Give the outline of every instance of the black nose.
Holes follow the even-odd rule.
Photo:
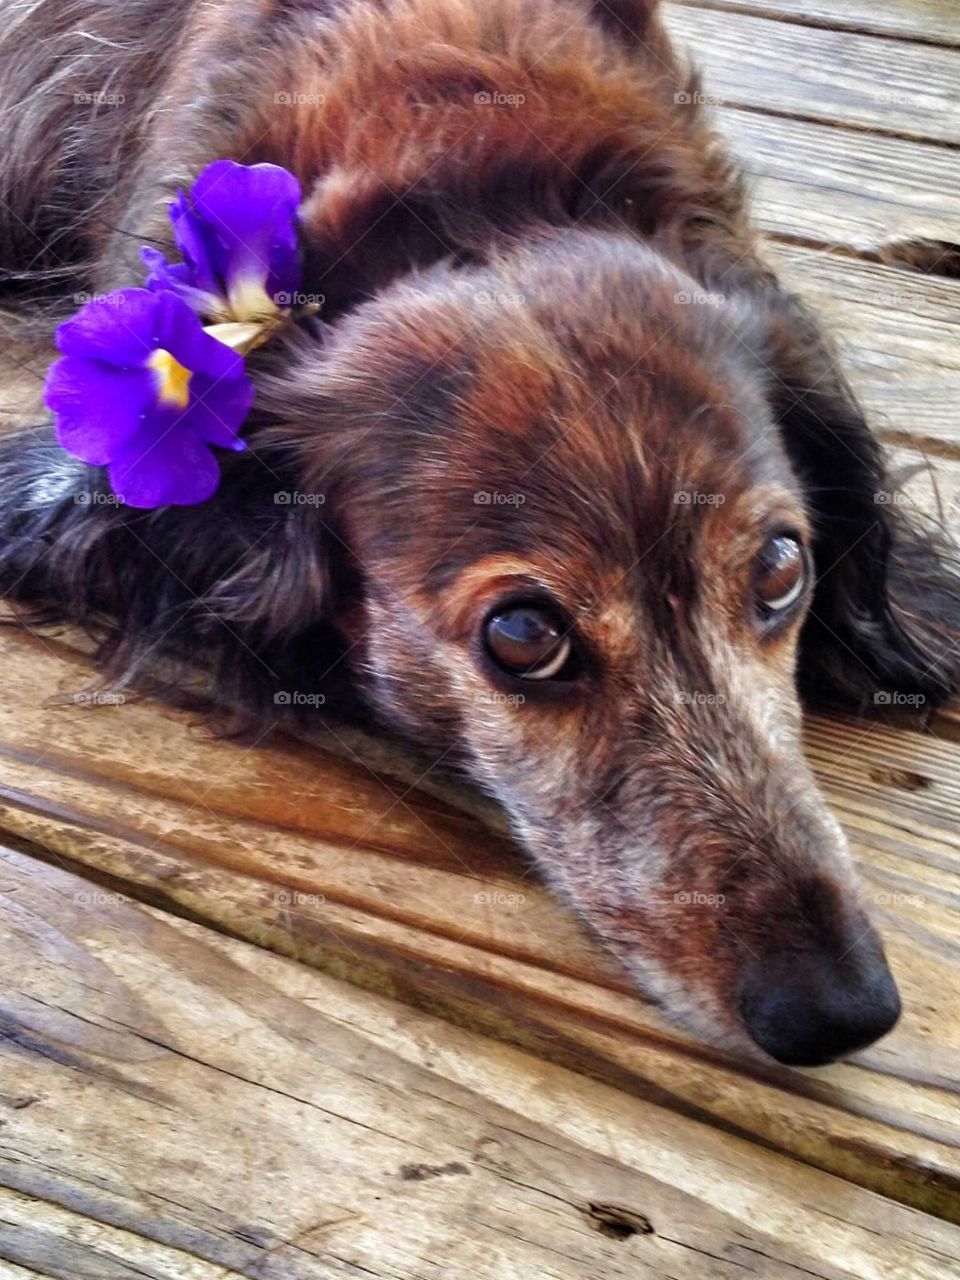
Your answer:
[[[738,1003],[743,1021],[752,1039],[777,1061],[794,1066],[819,1066],[864,1047],[890,1031],[900,1017],[900,998],[877,937],[871,930],[839,958],[822,949],[763,960],[752,959],[743,971],[738,986]]]

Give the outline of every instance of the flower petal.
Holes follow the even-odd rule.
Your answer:
[[[216,491],[220,477],[219,463],[208,446],[197,439],[184,426],[164,427],[158,418],[153,424],[152,439],[130,445],[109,467],[109,476],[112,489],[131,507],[150,509],[167,505],[192,505],[205,501]]]
[[[213,163],[200,174],[192,190],[194,210],[223,245],[227,255],[220,261],[220,273],[231,294],[255,296],[259,285],[271,298],[278,292],[295,293],[299,287],[301,275],[296,225],[296,215],[301,196],[300,182],[288,170],[271,164],[246,166],[225,160]],[[244,314],[234,316],[238,319],[255,318]]]
[[[183,300],[197,314],[216,319],[227,314],[225,305],[218,292],[205,290],[196,285],[196,276],[192,268],[185,263],[170,263],[162,252],[152,247],[142,246],[140,252],[141,259],[148,270],[146,287],[153,292],[170,291]]]
[[[254,399],[254,388],[250,378],[226,379],[213,382],[205,375],[197,375],[191,384],[192,398],[184,414],[191,432],[200,440],[236,451],[242,451],[246,446],[237,434],[248,414]]]
[[[113,292],[88,302],[70,319],[58,327],[56,338],[57,348],[65,355],[96,359],[121,368],[140,367],[156,347],[155,334],[158,295],[145,289],[131,288]]]
[[[45,403],[57,415],[56,430],[60,444],[73,455],[90,464],[101,465],[110,461],[141,429],[144,415],[154,398],[153,378],[147,370],[119,369],[98,361],[71,356],[58,360],[48,372],[45,389]]]
[[[169,211],[175,242],[180,250],[190,274],[191,282],[196,288],[211,294],[222,293],[222,275],[225,264],[226,250],[215,229],[208,226],[199,218],[186,194],[181,190],[170,204]]]
[[[185,367],[195,373],[204,373],[215,379],[243,377],[243,357],[206,333],[200,320],[185,302],[174,294],[164,291],[157,295],[158,306],[156,326],[159,347],[169,352]]]

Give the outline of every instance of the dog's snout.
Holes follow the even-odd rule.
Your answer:
[[[823,947],[765,960],[752,959],[741,975],[738,992],[740,1013],[751,1038],[774,1059],[791,1066],[819,1066],[871,1044],[892,1029],[900,1015],[900,997],[877,938],[871,930],[840,958]]]

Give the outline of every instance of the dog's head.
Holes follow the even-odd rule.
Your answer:
[[[906,631],[891,592],[896,570],[891,508],[873,501],[883,478],[870,435],[788,309],[738,289],[717,297],[665,256],[628,238],[579,231],[515,248],[481,269],[438,267],[385,290],[323,332],[262,355],[257,373],[259,410],[249,456],[229,459],[221,491],[205,509],[142,514],[73,501],[78,472],[23,448],[8,453],[4,582],[39,600],[70,591],[73,615],[109,612],[119,619],[110,652],[128,666],[159,640],[222,650],[224,669],[245,670],[246,690],[319,687],[332,666],[376,716],[467,773],[503,803],[524,845],[641,984],[706,1035],[796,1064],[822,1063],[884,1034],[899,1015],[897,992],[861,902],[845,839],[815,788],[800,747],[797,662],[825,696],[861,697],[892,679],[939,694],[947,681],[927,634]]]

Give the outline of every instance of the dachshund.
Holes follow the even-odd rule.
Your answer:
[[[817,321],[762,261],[740,178],[711,129],[696,74],[672,51],[653,0],[60,0],[0,1],[0,290],[42,349],[78,297],[139,283],[137,246],[169,247],[166,203],[214,159],[283,165],[298,177],[305,295],[319,306],[246,359],[256,390],[243,453],[224,456],[220,489],[203,505],[140,511],[112,500],[103,473],[60,450],[50,424],[17,429],[0,440],[0,588],[30,620],[80,623],[96,636],[101,667],[115,680],[140,680],[157,656],[179,674],[201,659],[227,704],[261,727],[317,709],[383,728],[497,799],[534,862],[644,991],[704,1039],[767,1062],[821,1065],[873,1042],[896,1023],[901,1004],[843,836],[801,754],[801,701],[868,711],[894,697],[930,709],[956,690],[960,583],[950,551],[894,502],[884,460]]]

